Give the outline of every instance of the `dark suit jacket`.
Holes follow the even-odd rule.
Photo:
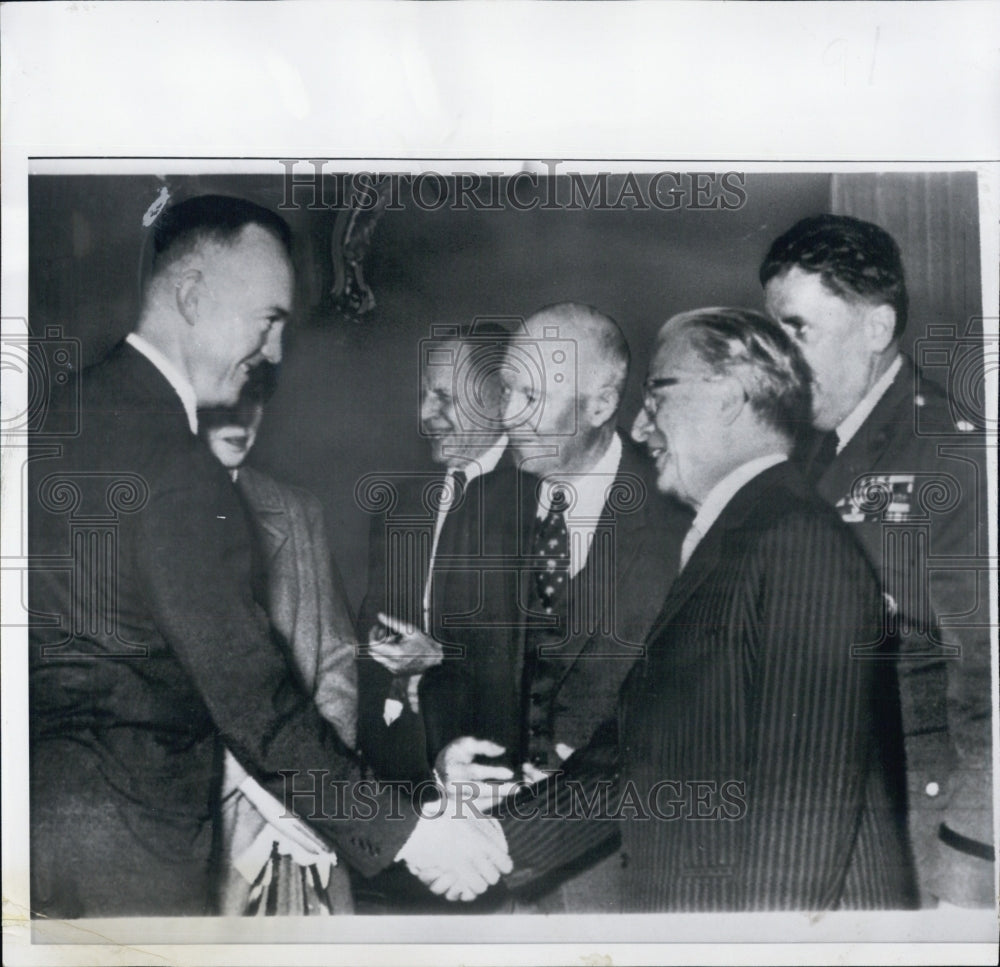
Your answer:
[[[369,875],[390,864],[416,821],[409,809],[402,819],[361,820],[373,811],[352,783],[360,775],[351,755],[300,688],[251,593],[249,531],[235,488],[206,445],[191,434],[180,399],[156,368],[141,354],[125,344],[82,379],[81,433],[58,440],[60,450],[45,452],[49,440],[39,436],[30,468],[30,550],[32,554],[30,656],[33,911],[56,916],[207,913],[210,882],[208,865],[220,738],[252,776],[281,800],[290,774],[297,789],[316,787],[326,798],[299,798],[296,805],[345,860]],[[346,781],[335,800],[331,781]],[[56,400],[53,416],[68,403]]]
[[[603,839],[620,833],[625,861],[623,907],[628,910],[694,911],[906,906],[912,902],[909,860],[900,826],[898,712],[888,663],[858,659],[851,647],[870,636],[880,617],[878,584],[859,548],[835,516],[784,463],[763,473],[741,489],[703,539],[672,588],[650,634],[645,658],[633,668],[622,689],[618,717],[600,730],[592,745],[567,761],[566,772],[505,818],[504,827],[515,865],[512,883],[529,882]]]
[[[502,484],[510,479],[512,464],[506,453],[493,471],[473,478],[452,505],[442,527],[435,559],[429,610],[432,636],[442,644],[450,660],[460,657],[470,648],[487,647],[509,635],[508,606],[504,601],[506,573],[499,558],[513,523],[516,493]],[[363,479],[357,490],[361,504],[372,513],[369,546],[368,590],[360,611],[357,636],[365,643],[380,611],[421,627],[422,607],[443,472],[438,470],[422,475],[371,475]],[[431,776],[423,716],[412,712],[405,699],[400,717],[387,726],[382,713],[393,680],[389,672],[365,655],[359,661],[359,745],[377,777],[419,783]]]
[[[898,376],[854,437],[819,477],[817,489],[837,510],[860,540],[894,604],[886,626],[875,639],[888,638],[898,659],[907,762],[911,838],[922,892],[960,904],[993,902],[992,813],[990,634],[985,452],[982,434],[953,409],[944,391],[921,375],[906,357]],[[806,453],[806,472],[817,476]]]
[[[624,439],[618,475],[607,481],[607,498],[586,565],[570,584],[570,611],[577,621],[563,642],[549,654],[558,667],[558,679],[546,710],[553,729],[553,742],[580,749],[589,740],[596,725],[613,712],[621,682],[643,650],[643,642],[665,592],[676,574],[681,542],[690,520],[689,512],[658,494],[650,461],[631,441]],[[484,609],[492,623],[486,635],[464,637],[464,654],[430,671],[422,681],[421,698],[432,759],[449,741],[464,734],[492,740],[507,748],[506,763],[518,774],[526,756],[524,674],[526,633],[529,623],[540,619],[532,614],[532,561],[530,552],[537,505],[537,478],[511,470],[493,475],[484,499],[489,509],[510,501],[517,509],[518,527],[500,533],[504,566],[487,587]]]

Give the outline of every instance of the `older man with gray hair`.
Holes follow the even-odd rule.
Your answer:
[[[545,307],[526,318],[507,346],[501,373],[504,386],[504,417],[517,467],[491,476],[487,499],[492,505],[516,499],[516,524],[504,535],[506,544],[489,552],[509,565],[511,579],[505,593],[507,638],[487,649],[470,644],[461,660],[447,662],[428,673],[422,692],[430,746],[442,778],[472,782],[521,778],[537,781],[589,742],[596,726],[615,710],[619,686],[640,654],[664,590],[676,574],[680,543],[690,518],[685,508],[659,496],[648,458],[616,425],[629,367],[629,345],[612,317],[591,306],[566,301]],[[599,851],[581,859],[576,877],[539,900],[539,909],[549,912],[605,911],[617,895],[618,857],[600,858]]]
[[[808,368],[792,339],[768,318],[748,310],[712,308],[685,313],[668,320],[660,331],[632,436],[645,443],[655,462],[658,488],[683,500],[697,512],[681,553],[682,568],[620,693],[617,717],[530,798],[512,801],[503,823],[515,868],[508,884],[515,887],[555,873],[596,843],[620,836],[624,869],[619,907],[631,911],[697,911],[907,907],[913,903],[912,871],[901,824],[899,719],[891,664],[857,660],[852,645],[867,641],[880,618],[880,589],[866,559],[835,512],[807,487],[787,460],[800,428],[808,425],[811,399]]]

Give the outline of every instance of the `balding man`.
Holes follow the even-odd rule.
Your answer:
[[[199,915],[215,912],[211,858],[223,743],[247,772],[278,801],[277,823],[296,810],[342,859],[369,876],[402,859],[437,892],[470,900],[508,864],[480,825],[431,822],[362,786],[356,760],[295,679],[252,593],[250,535],[234,484],[197,433],[197,407],[234,405],[254,366],[281,361],[280,332],[292,309],[293,275],[290,229],[277,215],[242,199],[203,195],[166,210],[154,231],[154,262],[135,333],[77,383],[80,431],[37,449],[31,464],[29,538],[32,557],[30,655],[32,913],[49,917]],[[50,414],[61,427],[74,395],[55,395]]]
[[[689,517],[684,509],[658,495],[648,459],[615,426],[629,367],[629,346],[616,322],[591,306],[561,302],[530,315],[508,345],[503,367],[505,419],[518,468],[508,475],[515,477],[519,526],[510,531],[503,556],[517,565],[507,592],[511,631],[505,648],[467,649],[464,659],[446,663],[428,674],[423,691],[428,735],[441,774],[448,779],[538,779],[557,768],[588,741],[596,725],[613,712],[621,683],[638,656],[663,594],[676,573],[680,545]],[[541,908],[559,913],[606,909],[613,900],[614,857],[544,901]],[[495,488],[505,487],[505,474],[496,474]],[[581,868],[597,858],[583,857]]]
[[[860,548],[834,511],[806,485],[786,459],[810,408],[809,371],[793,341],[765,316],[742,309],[702,309],[671,318],[661,329],[633,434],[646,443],[655,462],[657,486],[697,510],[681,553],[681,569],[656,618],[643,656],[625,679],[616,716],[530,800],[515,800],[503,825],[515,866],[511,884],[555,873],[596,844],[621,836],[625,863],[618,900],[626,912],[689,912],[902,907],[913,903],[911,872],[899,804],[901,778],[890,766],[900,756],[898,708],[893,701],[891,664],[856,659],[854,647],[868,638],[881,613],[879,585]]]

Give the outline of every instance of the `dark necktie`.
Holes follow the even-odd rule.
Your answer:
[[[449,506],[449,510],[460,502],[464,494],[468,481],[466,472],[461,469],[457,469],[451,474],[452,484],[452,499]]]
[[[533,559],[535,563],[534,575],[535,591],[542,610],[547,614],[553,614],[557,601],[564,592],[569,569],[569,542],[565,516],[567,501],[563,490],[553,490],[550,496],[550,507],[545,519],[537,520],[532,548]]]
[[[836,430],[832,430],[820,434],[816,437],[810,452],[805,468],[807,479],[814,484],[823,476],[836,457],[839,440]]]
[[[553,694],[561,669],[558,660],[545,652],[546,646],[557,647],[565,638],[567,610],[567,587],[569,580],[569,540],[565,517],[567,502],[565,492],[556,488],[550,495],[549,510],[545,518],[536,520],[532,549],[534,598],[532,610],[556,618],[556,625],[543,624],[537,619],[528,626],[525,642],[526,646],[523,688],[526,707],[524,721],[527,732],[524,741],[524,757],[538,768],[552,768],[559,761],[553,750],[553,727],[555,712]]]
[[[446,476],[439,498],[435,523],[435,531],[432,539],[431,550],[423,593],[424,611],[421,624],[425,632],[432,633],[435,626],[435,615],[433,611],[433,598],[434,572],[438,561],[443,551],[447,553],[448,545],[445,541],[445,531],[454,526],[453,512],[463,502],[468,481],[465,471],[459,469]]]
[[[436,502],[430,504],[435,513],[435,531],[432,537],[431,552],[424,575],[423,585],[419,588],[421,607],[420,620],[413,621],[412,616],[406,615],[404,619],[421,628],[425,633],[432,634],[434,630],[433,597],[433,579],[436,560],[441,550],[443,533],[453,510],[462,502],[467,484],[467,474],[460,469],[446,476],[439,489],[435,489]],[[405,708],[409,700],[408,692],[410,676],[394,676],[390,684],[389,698],[398,702]],[[438,519],[440,512],[447,505],[439,530]],[[401,567],[400,572],[405,573],[405,569]]]

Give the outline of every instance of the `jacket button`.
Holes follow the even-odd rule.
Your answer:
[[[926,795],[932,798],[938,796],[940,792],[940,785],[936,782],[933,781],[926,784],[925,791]]]

